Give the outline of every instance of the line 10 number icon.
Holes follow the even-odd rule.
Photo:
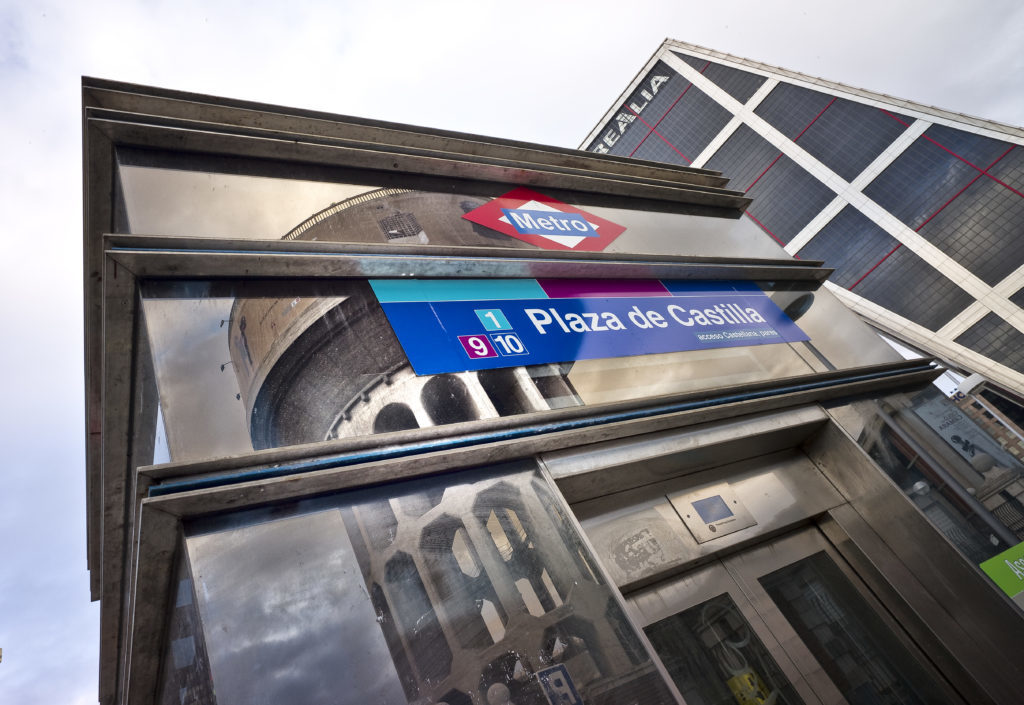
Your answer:
[[[506,333],[504,334],[491,334],[490,337],[499,353],[506,356],[524,355],[528,353],[520,338],[514,333]]]
[[[457,337],[468,356],[472,359],[479,359],[484,358],[497,357],[498,353],[494,348],[485,335],[463,335]]]

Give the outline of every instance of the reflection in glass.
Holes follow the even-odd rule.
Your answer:
[[[188,555],[197,578],[197,600],[204,627],[217,705],[271,702],[414,703],[547,705],[558,700],[558,684],[570,683],[588,705],[674,702],[609,589],[588,569],[589,555],[545,481],[532,469],[442,476],[195,522],[188,529]]]
[[[952,440],[962,416],[959,409],[935,390],[930,389],[918,395],[895,394],[881,399],[836,405],[831,412],[878,465],[921,511],[933,526],[975,566],[1014,545],[1012,533],[997,531],[1000,524],[1012,530],[1013,523],[989,510],[999,492],[1020,477],[1017,462],[1011,459],[1012,467],[1005,467],[995,463],[993,457],[977,448],[972,462],[953,454]],[[933,404],[940,413],[928,412]],[[989,442],[997,449],[998,445],[989,437]],[[921,409],[921,402],[927,402],[928,407]]]
[[[825,553],[821,552],[760,578],[760,583],[851,705],[891,705],[917,703],[938,703],[946,701],[917,661],[906,650]]]
[[[862,346],[848,344],[863,324],[846,327],[843,316],[852,317],[850,311],[836,311],[827,291],[768,290],[812,338],[812,342],[733,347],[429,375],[415,374],[367,280],[346,279],[321,282],[144,282],[143,308],[170,461],[193,461],[262,449],[603,403],[690,392],[803,375],[819,371],[888,361]],[[879,341],[888,356],[896,353]],[[860,357],[848,353],[855,346]]]
[[[746,620],[740,613],[731,597],[726,593],[648,626],[644,630],[688,705],[731,705],[751,703],[771,703],[779,705],[796,705],[803,702]]]
[[[825,291],[783,290],[773,283],[771,296],[811,335],[812,342],[578,361],[435,376],[416,376],[366,280],[335,280],[315,287],[302,283],[272,287],[251,283],[243,289],[213,282],[147,283],[143,306],[156,375],[159,408],[171,461],[194,461],[263,449],[622,400],[681,393],[887,361],[896,355],[883,344],[866,349],[864,325]],[[296,241],[491,247],[514,250],[536,246],[462,217],[493,202],[506,187],[487,194],[464,194],[334,183],[322,173],[311,181],[273,177],[263,168],[247,173],[242,162],[229,166],[241,173],[219,173],[227,164],[161,168],[160,157],[135,151],[122,153],[122,180],[133,233],[222,237],[273,237]],[[779,257],[782,252],[749,250],[749,241],[767,242],[731,233],[739,221],[711,217],[641,211],[586,202],[585,209],[626,229],[607,251],[666,252],[696,256],[728,256],[741,249],[747,256]],[[272,203],[293,220],[285,227]]]
[[[210,665],[195,597],[192,578],[184,551],[180,551],[174,573],[173,601],[168,623],[157,701],[160,705],[206,705],[215,702],[211,686]]]
[[[128,231],[135,234],[190,237],[371,243],[384,245],[467,246],[508,249],[538,249],[533,245],[462,217],[514,189],[510,185],[481,182],[466,185],[463,192],[452,193],[453,183],[436,186],[434,190],[422,190],[424,179],[396,173],[352,172],[298,164],[273,164],[237,158],[204,160],[188,154],[186,160],[171,154],[156,155],[123,148],[119,151],[119,181],[124,199]],[[559,195],[567,204],[626,228],[604,251],[705,257],[735,257],[739,251],[746,257],[785,259],[788,255],[749,220],[729,217],[640,210],[622,207],[622,198],[563,192]],[[550,249],[573,249],[552,241]]]

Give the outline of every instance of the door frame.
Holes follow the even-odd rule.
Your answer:
[[[799,695],[807,703],[847,703],[845,698],[792,625],[760,584],[758,578],[820,553],[825,553],[853,588],[905,650],[926,672],[948,701],[965,705],[966,701],[868,587],[862,578],[837,550],[820,526],[806,525],[733,552],[715,555],[712,560],[652,585],[632,591],[624,595],[635,623],[642,628],[726,593]]]

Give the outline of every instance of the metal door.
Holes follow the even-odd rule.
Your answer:
[[[632,609],[688,705],[791,705],[799,703],[901,704],[908,703],[962,703],[960,699],[816,529],[805,529],[709,563],[681,576],[627,596]]]

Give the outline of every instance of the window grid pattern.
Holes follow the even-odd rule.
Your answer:
[[[745,104],[767,79],[762,76],[712,62],[703,73],[710,80],[729,95],[740,103]]]
[[[923,135],[976,167],[983,169],[999,157],[1010,145],[1004,142],[942,125],[932,125]]]
[[[799,138],[800,146],[847,181],[851,181],[895,140],[906,129],[906,125],[889,117],[876,108],[840,98],[835,100],[806,130]]]
[[[795,139],[824,110],[833,99],[832,96],[816,91],[786,83],[779,83],[758,106],[754,112],[789,139]]]
[[[599,150],[599,144],[607,148],[609,153],[620,156],[631,156],[651,133],[652,126],[656,125],[683,94],[691,84],[663,62],[659,61],[622,105],[586,149],[592,151]],[[659,84],[656,94],[652,90],[652,82],[659,76],[669,76],[668,81]],[[609,145],[606,138],[609,134],[613,144]]]
[[[674,51],[673,53],[679,58],[692,67],[700,71],[710,62],[705,59]]]
[[[778,155],[778,149],[745,124],[741,124],[706,164],[706,168],[719,171],[730,180],[730,188],[746,191]]]
[[[852,206],[846,206],[799,251],[801,259],[822,260],[826,266],[836,270],[829,279],[837,285],[849,288],[855,285],[874,267],[900,243],[891,235]]]
[[[1008,298],[1010,301],[1019,307],[1024,308],[1024,289],[1022,289],[1017,292]]]
[[[853,288],[855,293],[916,323],[934,331],[946,324],[973,302],[974,298],[906,247],[900,247],[884,259],[857,284]]]
[[[864,189],[863,193],[911,228],[916,230],[941,208],[955,197],[978,176],[978,171],[966,163],[927,140],[918,138],[888,167]]]
[[[989,313],[957,338],[956,342],[1019,372],[1024,372],[1024,335],[1010,324],[995,313]]]
[[[988,173],[993,180],[999,178],[997,174],[988,170],[996,168],[1003,158],[1014,151],[1013,146],[1007,143],[942,125],[933,125],[865,189],[864,193],[886,208],[906,224],[917,230],[947,207],[982,175]],[[1017,164],[1015,156],[1005,169],[1012,179]],[[894,121],[904,123],[905,119],[887,112]],[[1019,196],[1011,187],[1008,191]]]
[[[1024,192],[1024,147],[1016,146],[988,170],[991,175],[1011,188],[1019,192]]]
[[[784,244],[791,240],[826,206],[834,199],[835,193],[825,185],[787,156],[781,156],[747,192],[754,200],[747,212],[778,241]]]
[[[1024,220],[1024,200],[998,183],[979,174],[974,182],[952,202],[924,224],[919,230],[920,234],[989,285],[993,286],[1014,271],[1024,259],[1024,238],[1020,228]]]
[[[654,131],[632,155],[638,158],[686,164],[690,163],[728,123],[732,116],[728,111],[695,86],[690,86],[685,95],[670,110]]]

